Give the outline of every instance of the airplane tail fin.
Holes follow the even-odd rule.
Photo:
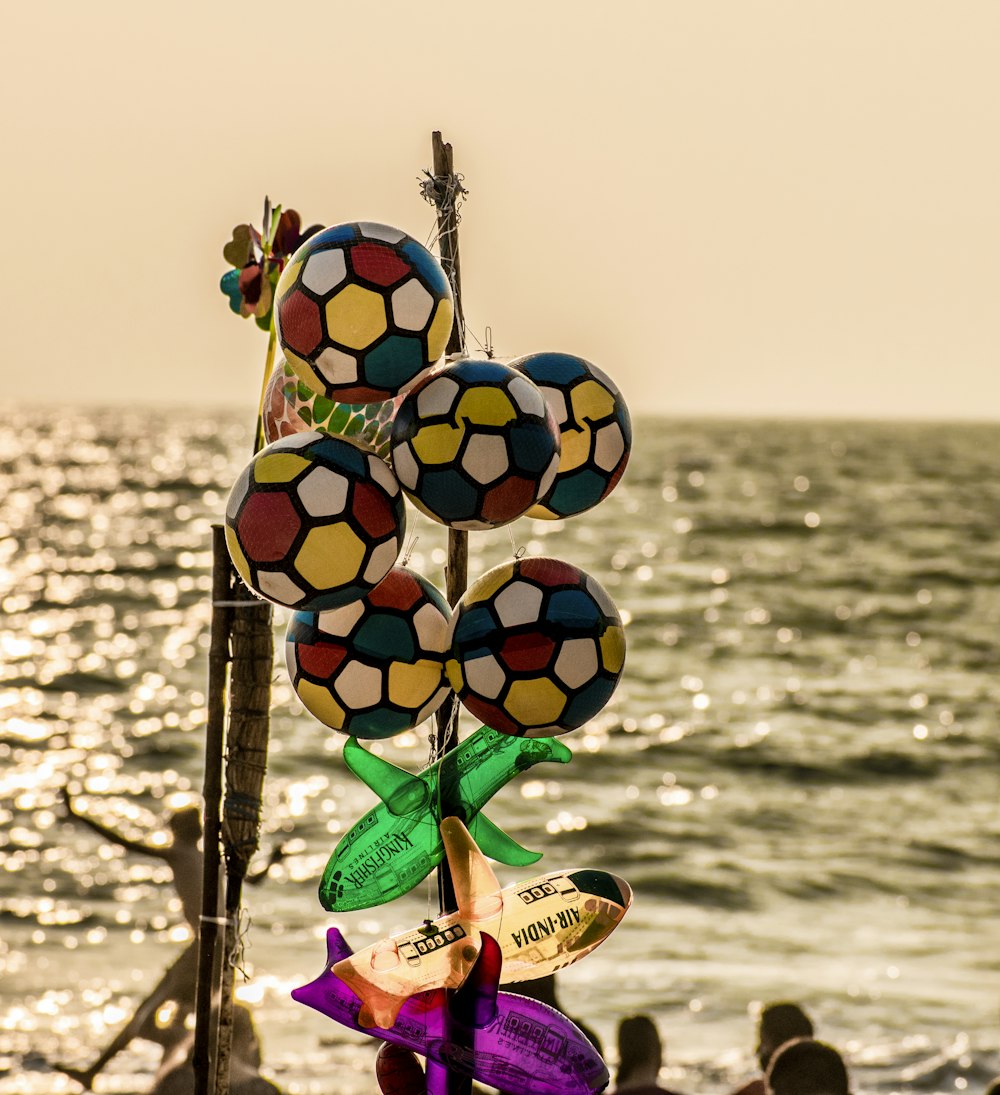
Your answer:
[[[327,965],[330,969],[338,962],[352,955],[353,951],[338,928],[332,927],[327,930]]]
[[[459,915],[462,919],[477,923],[488,921],[499,915],[503,906],[500,885],[491,867],[462,822],[458,818],[450,817],[441,821],[441,833],[452,875]]]

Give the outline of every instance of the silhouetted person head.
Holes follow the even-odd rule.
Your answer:
[[[233,1012],[232,1054],[240,1059],[249,1066],[259,1070],[262,1063],[260,1044],[255,1025],[249,1008],[239,1004],[234,1004]]]
[[[795,1038],[813,1038],[814,1028],[809,1018],[797,1004],[784,1002],[765,1005],[760,1017],[757,1054],[761,1069],[766,1071],[769,1061],[776,1050],[785,1043]]]
[[[986,1089],[983,1095],[1000,1095],[1000,1076],[992,1081]]]
[[[645,1014],[622,1019],[618,1029],[618,1043],[619,1065],[616,1083],[619,1088],[626,1084],[644,1083],[654,1085],[662,1062],[662,1045],[655,1023]]]
[[[839,1053],[831,1046],[810,1038],[797,1038],[781,1046],[772,1056],[765,1078],[768,1095],[849,1095],[849,1082],[845,1064]]]
[[[175,841],[196,843],[202,835],[202,826],[199,808],[192,806],[183,808],[177,811],[169,818],[168,825]]]

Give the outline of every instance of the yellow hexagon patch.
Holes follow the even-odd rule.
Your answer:
[[[289,290],[296,280],[303,264],[302,260],[290,263],[282,270],[275,289],[275,299],[279,299]]]
[[[347,285],[328,302],[326,309],[327,327],[331,338],[341,344],[357,350],[366,348],[386,331],[387,327],[384,300],[378,293],[357,285]]]
[[[600,641],[602,665],[611,673],[618,673],[623,667],[626,647],[624,629],[616,625],[608,626]]]
[[[446,675],[453,690],[457,693],[461,692],[464,687],[464,679],[460,663],[456,659],[452,658],[446,661],[445,666]]]
[[[306,469],[312,466],[312,462],[302,456],[292,452],[281,452],[261,456],[254,463],[253,471],[254,479],[259,483],[284,483],[289,482]]]
[[[589,429],[583,431],[568,429],[561,432],[561,449],[558,469],[560,473],[568,472],[582,466],[588,461],[590,454],[591,433]]]
[[[510,579],[513,573],[515,564],[512,562],[507,564],[501,564],[478,579],[469,589],[462,599],[467,603],[472,604],[489,599]]]
[[[251,569],[240,546],[235,530],[227,525],[225,529],[225,536],[231,558],[240,576],[246,585],[251,586]]]
[[[608,417],[614,412],[615,400],[611,392],[596,380],[587,380],[575,387],[570,394],[572,407],[577,421],[597,421]]]
[[[443,666],[439,663],[424,659],[414,663],[394,662],[390,665],[388,677],[388,696],[391,703],[397,706],[418,711],[430,699],[441,683]]]
[[[508,396],[501,388],[485,387],[470,388],[461,397],[454,413],[454,417],[459,420],[465,418],[477,424],[496,426],[504,426],[517,417],[517,411]]]
[[[444,353],[453,326],[454,312],[452,301],[443,298],[438,304],[437,309],[427,335],[427,346],[428,360],[433,363]]]
[[[567,702],[567,696],[554,682],[547,678],[517,681],[512,684],[503,706],[513,719],[526,726],[550,725],[556,723],[563,712]]]
[[[409,442],[419,461],[425,465],[450,463],[456,458],[465,430],[445,423],[422,427]]]
[[[308,387],[312,393],[324,393],[326,389],[326,383],[309,363],[290,352],[286,348],[283,350],[287,371]]]
[[[338,522],[312,529],[307,535],[295,559],[295,566],[299,574],[317,590],[331,589],[351,583],[358,575],[363,565],[366,551],[365,545],[346,522]]]
[[[322,722],[333,729],[343,729],[346,719],[346,714],[327,689],[316,685],[306,680],[301,680],[296,687],[297,694],[308,710]]]

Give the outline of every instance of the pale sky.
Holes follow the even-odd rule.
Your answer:
[[[259,217],[264,195],[301,211],[305,222],[383,221],[426,241],[434,215],[418,194],[417,177],[431,162],[430,133],[442,129],[470,192],[461,229],[464,299],[470,331],[505,356],[550,349],[587,356],[618,381],[634,413],[1000,418],[1000,2],[989,0],[522,0],[433,5],[408,1],[247,3],[37,0],[5,7],[0,120],[7,352],[3,396],[80,403],[208,400],[255,406],[266,336],[231,313],[217,286],[231,226]]]

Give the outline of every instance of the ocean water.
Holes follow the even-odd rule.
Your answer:
[[[629,652],[623,684],[598,719],[562,739],[576,754],[571,765],[534,768],[492,800],[489,817],[545,856],[536,870],[603,865],[631,881],[636,902],[622,926],[597,952],[559,976],[562,1006],[597,1030],[613,1065],[617,1020],[639,1011],[655,1016],[667,1049],[663,1079],[681,1091],[724,1092],[753,1071],[754,1011],[763,1000],[798,999],[814,1017],[819,1035],[845,1051],[857,1091],[979,1092],[1000,1069],[996,1034],[1000,1008],[1000,842],[997,644],[1000,631],[1000,426],[638,420],[632,461],[623,483],[601,507],[566,523],[528,522],[471,537],[471,578],[520,549],[569,559],[601,579],[626,617]],[[0,439],[0,1095],[77,1090],[45,1058],[86,1066],[189,938],[167,875],[155,860],[123,854],[63,817],[58,792],[69,781],[83,809],[134,837],[148,839],[170,809],[194,800],[201,787],[209,615],[210,528],[251,448],[249,423],[203,411],[45,411],[9,408]],[[285,841],[290,854],[269,882],[248,892],[240,995],[255,1009],[267,1072],[289,1093],[374,1092],[371,1046],[289,999],[288,991],[322,971],[325,928],[335,921],[356,948],[423,919],[434,900],[428,883],[395,904],[331,919],[314,896],[320,872],[337,838],[374,799],[342,766],[339,741],[297,705],[278,659],[262,848]],[[137,1041],[98,1078],[97,1091],[147,1090],[158,1051]],[[441,582],[445,533],[411,509],[412,567]],[[426,728],[383,743],[384,756],[416,770],[427,760]]]

